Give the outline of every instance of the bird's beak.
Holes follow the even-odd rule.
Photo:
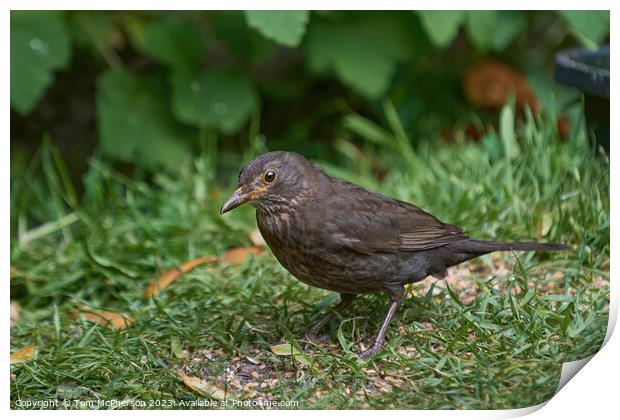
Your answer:
[[[245,193],[241,187],[236,190],[233,193],[227,201],[223,205],[220,210],[220,214],[223,214],[249,201],[252,197],[252,193]]]
[[[220,214],[223,214],[237,207],[258,197],[268,189],[264,187],[259,187],[252,190],[248,192],[244,191],[244,187],[239,187],[223,205],[220,210]]]

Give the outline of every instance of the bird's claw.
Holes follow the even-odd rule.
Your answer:
[[[358,358],[359,357],[364,360],[368,360],[374,356],[381,351],[381,346],[374,345],[358,354]]]
[[[329,336],[328,334],[318,335],[317,333],[313,332],[307,332],[304,337],[304,341],[305,341],[311,344],[318,344],[325,343],[329,340]]]

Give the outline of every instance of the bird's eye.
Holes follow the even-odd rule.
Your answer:
[[[272,170],[267,170],[263,175],[263,181],[266,183],[272,183],[276,178],[276,173]]]

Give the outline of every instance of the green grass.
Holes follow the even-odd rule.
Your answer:
[[[153,183],[128,178],[94,157],[79,200],[56,153],[45,145],[26,170],[12,174],[11,299],[22,304],[21,318],[11,330],[11,352],[35,343],[39,353],[34,361],[12,366],[11,403],[58,398],[186,401],[204,398],[184,385],[177,375],[179,370],[225,389],[231,397],[248,400],[296,400],[299,408],[513,408],[534,405],[549,399],[557,386],[562,361],[580,359],[599,350],[607,327],[609,294],[609,168],[606,159],[591,152],[579,130],[567,143],[560,143],[554,123],[527,114],[515,133],[509,107],[504,112],[499,135],[488,134],[480,145],[423,141],[413,150],[388,102],[385,130],[358,116],[348,116],[338,148],[342,154],[324,166],[333,174],[421,206],[447,222],[460,224],[473,238],[528,239],[569,243],[574,251],[549,254],[500,254],[482,258],[456,273],[456,282],[411,287],[415,294],[404,301],[388,332],[385,350],[367,363],[354,356],[361,342],[368,342],[381,322],[387,300],[376,294],[357,299],[350,310],[329,324],[330,346],[311,346],[300,343],[301,333],[337,296],[305,285],[291,277],[271,256],[247,260],[242,266],[209,265],[195,269],[154,299],[143,299],[143,290],[157,273],[201,255],[219,255],[231,247],[249,245],[248,232],[254,228],[253,210],[245,207],[221,218],[216,211],[231,187],[218,187],[206,158],[174,175],[157,174]],[[128,314],[136,320],[127,330],[115,331],[73,315],[79,304]],[[271,345],[292,342],[302,353],[293,357],[273,355]],[[491,264],[507,267],[513,275],[495,275]],[[235,380],[243,386],[256,381],[253,391],[235,390]],[[360,136],[365,146],[361,150],[349,140]],[[469,280],[470,290],[459,288],[461,279]],[[33,230],[33,220],[49,222]],[[473,299],[462,298],[473,290]]]

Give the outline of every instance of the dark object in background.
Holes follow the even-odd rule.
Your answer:
[[[411,204],[368,191],[354,184],[331,177],[299,154],[291,152],[270,152],[260,156],[241,169],[237,189],[222,207],[219,213],[225,213],[245,203],[251,203],[256,209],[257,224],[265,240],[278,260],[290,273],[307,284],[340,293],[341,302],[308,330],[306,337],[313,342],[321,341],[318,332],[334,316],[334,310],[344,309],[358,294],[383,292],[388,294],[390,301],[389,309],[372,345],[359,355],[363,358],[368,359],[380,351],[387,328],[405,292],[404,285],[420,281],[429,276],[444,277],[449,267],[490,252],[520,250],[548,251],[569,249],[566,245],[529,242],[502,242],[471,240],[458,226],[445,223]]]
[[[586,122],[588,130],[594,132],[597,141],[609,155],[610,135],[610,53],[609,46],[605,46],[596,51],[592,51],[581,48],[571,49],[559,52],[555,57],[555,80],[565,85],[577,88],[584,93]]]

